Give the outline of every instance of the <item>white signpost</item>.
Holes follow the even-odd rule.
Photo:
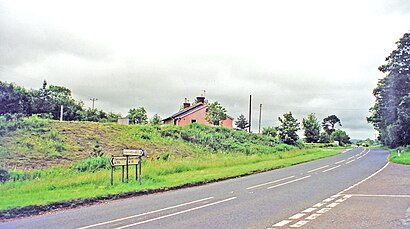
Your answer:
[[[141,183],[141,179],[142,165],[141,161],[142,161],[141,157],[146,155],[146,151],[140,148],[132,148],[128,149],[123,149],[123,156],[112,156],[110,159],[111,171],[110,180],[111,186],[113,183],[113,175],[114,167],[117,166],[121,166],[122,168],[122,182],[124,182],[124,166],[126,169],[126,181],[128,184],[128,171],[129,165],[135,165],[136,169],[136,181],[137,179],[140,185]]]

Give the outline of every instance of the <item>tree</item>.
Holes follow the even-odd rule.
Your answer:
[[[235,121],[235,125],[240,129],[243,130],[247,128],[249,124],[247,120],[243,114],[241,114],[238,118],[236,122]]]
[[[290,112],[283,115],[283,120],[280,116],[278,119],[280,121],[280,125],[278,129],[278,134],[281,141],[287,144],[294,145],[298,139],[297,131],[300,129],[299,124],[295,118],[293,117],[291,112]]]
[[[265,135],[270,136],[274,138],[276,138],[277,137],[278,127],[265,127],[267,128],[263,128],[262,133],[262,135]]]
[[[317,143],[320,137],[320,127],[321,127],[319,122],[313,112],[307,116],[307,117],[302,119],[302,127],[304,131],[305,138],[305,142],[310,143]]]
[[[154,114],[154,116],[152,118],[150,122],[150,124],[155,126],[156,125],[160,125],[162,124],[162,120],[160,116],[158,114]]]
[[[129,119],[131,124],[146,124],[148,121],[147,113],[145,109],[146,108],[140,107],[136,109],[134,108],[130,109],[128,114],[127,116]]]
[[[379,67],[381,72],[386,74],[386,77],[379,80],[377,85],[372,94],[376,97],[375,105],[370,110],[372,114],[367,119],[379,133],[379,140],[384,144],[390,147],[394,147],[408,145],[410,144],[410,123],[407,121],[408,119],[410,87],[410,33],[405,33],[403,37],[396,43],[397,47],[386,59],[386,64]]]
[[[330,137],[331,141],[338,141],[339,143],[339,145],[343,145],[351,143],[350,142],[350,138],[345,131],[338,129],[339,130],[335,130]]]
[[[227,118],[226,109],[219,104],[218,102],[214,102],[208,106],[208,111],[205,118],[210,124],[217,126],[219,125],[221,121],[226,119]]]
[[[112,112],[109,112],[107,115],[107,121],[110,122],[117,122],[118,120],[121,116],[121,115],[120,113],[116,114]]]
[[[329,143],[330,141],[330,136],[325,132],[321,132],[319,138],[319,142],[322,143]]]
[[[335,115],[331,115],[323,119],[322,124],[323,129],[330,137],[335,130],[335,125],[338,124],[341,126],[342,126],[340,119]]]

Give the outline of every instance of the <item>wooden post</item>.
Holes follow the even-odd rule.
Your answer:
[[[139,185],[143,184],[142,183],[141,181],[142,169],[142,160],[140,160],[138,164],[139,164],[139,178],[138,176]]]
[[[128,156],[126,156],[126,183],[128,183],[128,177],[129,179],[128,173],[129,169],[128,160]]]
[[[124,182],[124,166],[122,164],[122,182]]]
[[[134,165],[137,167],[135,167],[136,171],[135,169],[136,178],[136,182],[138,179],[138,164]]]
[[[111,166],[110,180],[110,184],[113,185],[113,176],[114,166]]]

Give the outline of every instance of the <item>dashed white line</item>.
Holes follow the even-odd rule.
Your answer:
[[[294,215],[288,218],[291,220],[295,220],[300,218],[306,215],[302,213],[299,213]]]
[[[307,176],[293,180],[280,184],[266,188],[269,189],[270,189],[281,186],[291,183],[301,180],[311,177],[311,175],[309,175]]]
[[[305,219],[313,220],[322,215],[320,214],[313,214],[308,217]]]
[[[275,227],[280,227],[285,226],[285,225],[290,223],[291,222],[293,221],[291,220],[282,220],[282,221],[277,223],[274,225],[272,226]]]
[[[335,207],[341,203],[332,203],[326,206],[330,208],[331,208]]]
[[[322,171],[324,173],[332,170],[337,168],[341,166],[342,165],[338,165],[338,166],[333,167],[329,169]]]
[[[307,172],[310,173],[318,170],[329,167],[329,165],[325,165],[327,166],[323,166],[309,171]]]
[[[309,208],[303,211],[301,212],[305,213],[309,213],[314,211],[318,208]]]
[[[99,223],[83,227],[77,229],[83,229],[100,226],[103,225],[125,220],[138,217],[147,215],[159,212],[176,208],[192,204],[208,200],[215,198],[213,197],[208,197],[206,198],[205,198],[189,202],[173,206],[160,209],[143,213],[126,217],[121,218],[109,221]]]
[[[353,162],[357,159],[353,159],[353,160],[347,162],[344,164],[348,164]]]
[[[402,198],[410,198],[410,195],[379,195],[363,194],[351,194],[351,196],[356,197],[387,197]]]
[[[339,161],[334,163],[334,164],[338,164],[344,162],[345,160],[346,159]]]
[[[331,208],[323,208],[320,210],[316,212],[322,214],[327,212],[330,210],[331,210]]]
[[[353,156],[348,158],[346,159],[349,160],[355,157],[356,156]]]
[[[301,221],[297,222],[297,223],[290,226],[292,228],[298,228],[308,223],[310,221]]]
[[[120,227],[116,228],[119,229],[131,227],[135,227],[134,226],[150,222],[173,216],[196,210],[211,206],[218,204],[236,199],[238,197],[233,197],[207,204],[193,208],[181,211],[166,215],[150,219],[127,225]]]
[[[247,190],[263,186],[270,184],[279,182],[285,180],[296,177],[294,176],[291,176],[277,180],[261,184],[253,186],[246,188]]]
[[[319,203],[318,203],[313,206],[314,207],[316,207],[317,208],[322,206],[326,204],[327,203],[321,203],[323,202]]]

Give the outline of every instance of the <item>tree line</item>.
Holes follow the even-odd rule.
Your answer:
[[[277,138],[282,142],[291,145],[295,145],[299,139],[298,132],[301,124],[305,137],[303,140],[307,143],[328,143],[332,141],[338,141],[340,145],[349,144],[350,142],[350,138],[346,132],[339,129],[335,129],[336,125],[342,126],[341,121],[336,115],[331,115],[323,119],[322,123],[320,123],[314,113],[309,114],[307,117],[303,118],[301,123],[289,112],[278,118],[280,125],[276,127],[267,127],[262,129],[262,134]],[[249,124],[244,115],[241,114],[235,123],[238,128],[243,130],[247,128]]]
[[[63,120],[68,121],[81,121],[104,122],[116,122],[121,117],[121,113],[105,112],[106,111],[90,108],[85,108],[83,100],[78,101],[73,98],[71,90],[65,87],[50,85],[49,87],[45,79],[40,89],[29,89],[19,86],[14,83],[9,83],[0,81],[0,115],[8,119],[17,119],[21,117],[27,117],[35,114],[43,118],[59,120],[61,110],[61,106],[63,106]],[[162,122],[161,117],[157,114],[154,115],[151,120],[148,120],[147,111],[142,107],[137,108],[131,108],[128,113],[127,117],[132,124],[145,124],[150,123],[154,125],[160,125]]]
[[[378,68],[381,72],[385,74],[385,78],[379,79],[377,86],[373,91],[373,94],[376,98],[374,106],[370,110],[371,114],[367,119],[379,133],[378,140],[382,143],[392,148],[400,146],[410,146],[410,33],[405,33],[403,37],[397,42],[397,48],[391,52],[389,56],[385,58],[386,63]]]

